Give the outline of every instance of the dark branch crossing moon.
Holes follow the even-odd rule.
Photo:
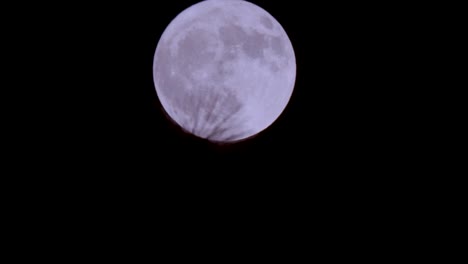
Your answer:
[[[254,136],[271,125],[285,109],[293,92],[296,74],[296,63],[294,51],[287,34],[277,20],[262,8],[243,0],[205,0],[188,8],[175,17],[162,34],[157,46],[154,58],[153,71],[154,82],[159,100],[168,116],[183,129],[196,136],[215,142],[234,142]]]

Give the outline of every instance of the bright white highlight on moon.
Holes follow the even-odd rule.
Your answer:
[[[256,135],[272,124],[286,108],[293,91],[296,74],[296,62],[292,45],[282,26],[267,12],[254,4],[241,0],[206,0],[189,7],[177,16],[168,26],[162,35],[157,46],[154,58],[153,73],[154,81],[159,100],[169,117],[185,130],[199,137],[218,142],[231,142],[241,140]]]

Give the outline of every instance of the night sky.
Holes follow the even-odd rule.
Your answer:
[[[275,123],[254,138],[232,145],[218,146],[184,133],[164,115],[154,87],[152,71],[154,53],[161,34],[174,17],[197,1],[181,0],[138,4],[131,3],[94,6],[65,6],[36,26],[39,42],[33,51],[53,67],[44,67],[47,80],[53,88],[38,126],[49,125],[52,129],[43,129],[38,139],[40,145],[51,150],[53,165],[72,173],[77,171],[102,185],[119,178],[121,184],[153,186],[160,182],[175,181],[194,183],[221,181],[226,185],[257,186],[271,184],[277,187],[304,188],[321,186],[328,190],[332,186],[358,186],[374,173],[392,170],[388,149],[398,145],[399,132],[391,124],[391,98],[395,97],[391,75],[384,62],[397,53],[391,47],[394,43],[382,33],[389,32],[388,25],[378,18],[385,17],[385,10],[378,5],[372,14],[355,4],[312,3],[301,1],[252,1],[275,17],[287,32],[295,51],[297,68],[295,88],[288,106]],[[349,175],[362,175],[354,179]]]
[[[296,241],[294,248],[312,248],[302,241],[322,235],[321,245],[337,241],[350,245],[366,234],[369,244],[359,249],[374,252],[371,248],[380,246],[374,239],[398,235],[425,198],[409,199],[422,181],[412,177],[420,171],[418,166],[406,169],[415,163],[418,134],[410,131],[424,108],[408,116],[404,105],[413,102],[408,87],[417,84],[404,82],[400,76],[412,74],[412,64],[402,59],[401,51],[407,49],[409,33],[394,28],[399,19],[390,6],[322,1],[289,1],[251,0],[278,20],[289,36],[296,54],[297,70],[295,88],[288,106],[275,123],[255,137],[237,144],[220,146],[185,133],[164,115],[153,82],[153,56],[160,37],[167,26],[180,12],[199,1],[189,0],[116,3],[96,5],[63,3],[47,6],[37,3],[44,12],[32,6],[20,9],[24,18],[21,30],[15,31],[21,51],[11,55],[25,54],[24,59],[16,59],[22,75],[14,80],[23,101],[9,110],[23,115],[16,122],[21,129],[18,140],[7,138],[14,148],[7,156],[17,158],[10,173],[19,183],[11,199],[25,202],[16,209],[26,213],[26,221],[39,221],[33,229],[49,232],[37,238],[50,237],[49,228],[64,225],[57,232],[68,238],[84,236],[86,245],[96,243],[95,247],[132,244],[142,250],[153,246],[136,237],[143,236],[148,240],[159,239],[161,230],[168,232],[171,240],[180,239],[175,233],[193,234],[191,244],[204,235],[205,229],[215,231],[221,237],[242,236],[241,240],[251,240],[249,230],[280,245]],[[19,230],[32,226],[27,222]],[[103,239],[95,239],[100,233]]]
[[[108,19],[100,24],[100,30],[95,30],[97,50],[91,54],[98,56],[99,67],[92,66],[98,79],[103,82],[101,87],[95,83],[91,86],[103,97],[99,109],[103,116],[104,129],[109,133],[101,136],[117,139],[107,143],[125,156],[136,157],[169,156],[181,160],[202,159],[209,163],[215,160],[230,163],[231,158],[238,160],[239,164],[258,162],[263,166],[300,163],[310,165],[317,163],[315,167],[331,166],[333,171],[337,162],[349,167],[360,155],[373,156],[369,153],[363,153],[369,139],[375,135],[375,128],[370,125],[375,117],[371,105],[378,105],[380,98],[371,101],[367,100],[369,93],[376,93],[374,85],[376,70],[372,66],[374,58],[363,53],[372,53],[378,40],[373,38],[367,21],[361,21],[358,15],[354,16],[349,14],[350,7],[293,3],[287,4],[274,1],[251,1],[266,10],[280,22],[287,33],[295,50],[297,65],[297,72],[295,88],[289,104],[283,113],[274,124],[253,139],[232,146],[216,147],[207,142],[185,134],[165,118],[155,91],[152,76],[153,55],[159,38],[166,27],[176,15],[196,1],[176,1],[176,4],[160,6],[132,6],[127,9],[123,6],[110,13]]]

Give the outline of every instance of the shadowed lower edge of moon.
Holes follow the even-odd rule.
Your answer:
[[[191,131],[185,128],[173,119],[169,114],[161,103],[160,104],[160,108],[166,119],[171,123],[172,129],[175,129],[182,133],[186,136],[193,138],[195,138],[200,141],[203,142],[207,142],[221,147],[234,145],[240,143],[253,139],[261,135],[264,130],[260,131],[260,132],[245,136],[245,137],[229,141],[223,140],[219,140],[211,139],[199,136],[195,134]],[[248,134],[250,133],[245,133]]]

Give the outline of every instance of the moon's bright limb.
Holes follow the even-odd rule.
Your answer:
[[[154,57],[153,74],[156,90],[162,106],[170,117],[184,129],[199,137],[218,142],[231,142],[247,138],[260,132],[272,124],[284,110],[293,92],[296,74],[296,62],[292,45],[282,26],[267,12],[254,4],[241,0],[206,0],[192,6],[180,13],[168,26],[160,38]]]

